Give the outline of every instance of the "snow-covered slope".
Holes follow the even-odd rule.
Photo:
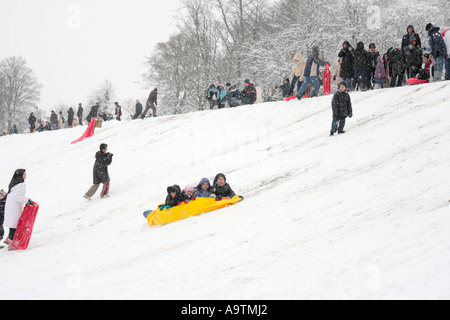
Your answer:
[[[27,195],[41,206],[29,249],[25,251],[0,250],[0,299],[51,299],[293,299],[316,298],[450,298],[450,111],[450,81],[432,84],[351,94],[355,116],[348,120],[345,135],[328,137],[331,121],[330,96],[300,101],[266,103],[258,105],[128,122],[109,122],[90,139],[75,145],[69,143],[82,135],[85,127],[40,134],[0,137],[0,187],[6,188],[16,168],[27,168]],[[143,210],[153,209],[165,199],[167,185],[197,184],[203,176],[212,179],[219,172],[225,173],[232,188],[246,199],[237,205],[161,227],[149,227],[142,215]],[[110,168],[111,198],[88,202],[81,197],[91,185],[94,156],[101,142],[107,143],[115,158]]]

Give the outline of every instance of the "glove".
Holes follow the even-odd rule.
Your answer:
[[[29,199],[27,203],[28,204],[26,205],[33,206],[33,203],[31,199]]]

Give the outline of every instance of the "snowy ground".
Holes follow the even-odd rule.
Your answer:
[[[6,189],[15,169],[27,168],[27,195],[41,205],[29,250],[9,252],[0,249],[0,299],[373,299],[450,299],[450,81],[428,85],[353,93],[354,117],[348,121],[345,135],[328,137],[331,121],[330,96],[300,101],[266,103],[258,105],[128,122],[109,122],[90,139],[75,145],[69,143],[81,135],[86,127],[38,134],[0,137],[0,187]],[[212,179],[219,172],[225,173],[232,188],[246,199],[237,205],[161,227],[149,227],[142,215],[143,210],[153,209],[165,199],[167,185],[195,184],[204,176]],[[94,155],[102,141],[107,143],[115,158],[110,168],[111,198],[89,202],[81,197],[91,185]]]

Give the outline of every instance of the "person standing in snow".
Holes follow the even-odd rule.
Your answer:
[[[94,106],[91,107],[91,111],[90,112],[86,118],[87,122],[90,123],[92,118],[95,120],[97,119],[98,115],[98,111],[100,107],[100,105],[98,101]]]
[[[402,80],[404,73],[404,68],[405,66],[403,58],[403,54],[400,50],[399,48],[390,48],[388,51],[389,68],[389,72],[391,76],[390,87],[401,87],[402,85]]]
[[[34,113],[31,113],[28,119],[28,121],[30,128],[30,133],[33,133],[35,129],[36,117],[35,118]]]
[[[117,121],[121,121],[122,112],[121,110],[121,106],[117,103],[119,102],[115,102],[115,113],[116,119]]]
[[[409,25],[407,28],[407,34],[404,35],[402,39],[401,49],[403,53],[405,48],[411,44],[413,38],[415,39],[418,46],[419,47],[423,46],[422,45],[420,37],[417,33],[415,33],[414,27],[413,25]]]
[[[219,93],[218,94],[218,108],[220,109],[225,108],[226,102],[227,91],[224,87],[223,84],[219,84],[218,89]]]
[[[338,55],[338,57],[342,59],[341,67],[340,72],[340,76],[346,83],[348,90],[352,90],[352,80],[354,76],[354,58],[353,54],[354,50],[353,48],[348,41],[343,42],[343,47],[341,50]]]
[[[9,190],[7,196],[5,208],[5,218],[4,223],[5,227],[9,228],[9,235],[8,240],[4,242],[8,244],[8,250],[16,250],[13,245],[14,236],[17,228],[18,222],[22,214],[25,203],[26,204],[32,205],[32,201],[26,196],[26,187],[25,183],[26,175],[26,169],[19,169],[15,171],[13,176],[9,185]]]
[[[291,75],[292,80],[290,86],[290,90],[289,95],[293,95],[296,87],[296,92],[299,92],[298,91],[302,85],[304,80],[304,72],[306,65],[306,63],[302,57],[300,53],[296,53],[292,60],[293,66],[292,72]]]
[[[368,70],[370,69],[370,65],[369,56],[367,52],[364,48],[364,43],[360,41],[357,44],[356,50],[354,52],[354,76],[356,85],[354,85],[355,90],[360,89],[358,90],[365,91],[368,89],[368,85],[367,81],[368,75]]]
[[[58,123],[59,123],[57,114],[53,111],[51,111],[50,122],[52,126],[53,131],[54,130],[58,130],[59,128]]]
[[[68,110],[67,126],[70,128],[74,127],[73,126],[74,115],[74,111],[72,107],[71,106]]]
[[[447,48],[443,37],[439,32],[439,27],[435,27],[430,23],[426,25],[426,31],[428,32],[429,38],[430,47],[427,47],[431,50],[434,62],[435,80],[440,81],[442,78],[442,72],[448,56]]]
[[[318,77],[320,74],[320,66],[324,66],[330,63],[320,59],[319,54],[320,54],[320,50],[318,46],[313,46],[312,53],[309,57],[306,63],[304,74],[304,81],[296,96],[298,100],[302,99],[304,93],[308,86],[310,82],[313,84],[313,91],[311,97],[317,96],[319,88],[319,84]]]
[[[152,109],[153,113],[153,117],[154,117],[158,116],[156,114],[157,98],[158,90],[156,87],[150,94],[146,104],[146,108],[141,116],[142,119],[144,119],[149,109]]]
[[[98,189],[101,184],[103,184],[103,188],[100,195],[101,199],[109,197],[110,183],[110,179],[108,171],[108,167],[112,162],[113,154],[108,152],[108,148],[107,144],[100,144],[100,151],[97,152],[95,156],[96,159],[93,170],[93,185],[84,196],[85,199],[90,200],[94,195]]]
[[[135,110],[135,114],[132,119],[134,120],[141,116],[143,109],[143,107],[141,103],[140,104],[140,100],[136,100]]]
[[[79,125],[82,126],[83,124],[82,125],[83,115],[83,108],[81,103],[79,103],[78,106],[77,114],[78,120]]]
[[[370,43],[369,47],[368,56],[369,65],[367,81],[368,85],[368,88],[372,90],[374,89],[375,80],[375,76],[374,76],[377,63],[378,57],[380,57],[380,53],[377,51],[375,43]]]
[[[414,77],[418,72],[421,68],[422,60],[422,51],[415,38],[411,37],[411,44],[405,47],[404,48],[405,65],[406,71],[407,79]],[[416,72],[413,70],[417,70]]]
[[[347,117],[353,117],[351,99],[349,93],[346,92],[346,84],[343,80],[339,86],[339,91],[334,94],[332,101],[332,108],[333,116],[332,125],[330,133],[330,136],[333,136],[337,132],[341,134],[345,133],[344,129]]]
[[[382,59],[382,57],[380,56],[378,56],[377,61],[377,63],[374,75],[375,79],[375,82],[374,89],[383,89],[386,82],[386,73]]]

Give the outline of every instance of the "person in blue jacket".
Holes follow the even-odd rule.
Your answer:
[[[435,80],[439,81],[442,77],[442,73],[446,60],[448,56],[447,48],[443,37],[442,36],[439,31],[440,27],[436,27],[429,23],[426,27],[426,31],[428,32],[429,38],[429,42],[430,46],[426,49],[430,49],[433,57],[434,62]]]
[[[236,107],[240,105],[241,104],[241,100],[240,98],[241,94],[239,90],[234,84],[232,87],[231,83],[228,82],[226,85],[226,88],[228,92],[226,98],[230,107]]]
[[[218,93],[218,108],[220,109],[225,108],[226,102],[227,91],[224,87],[223,84],[219,84],[218,89],[217,87]]]
[[[210,190],[211,186],[210,181],[206,178],[202,178],[198,185],[194,194],[194,197],[204,197],[209,198],[211,194]]]

